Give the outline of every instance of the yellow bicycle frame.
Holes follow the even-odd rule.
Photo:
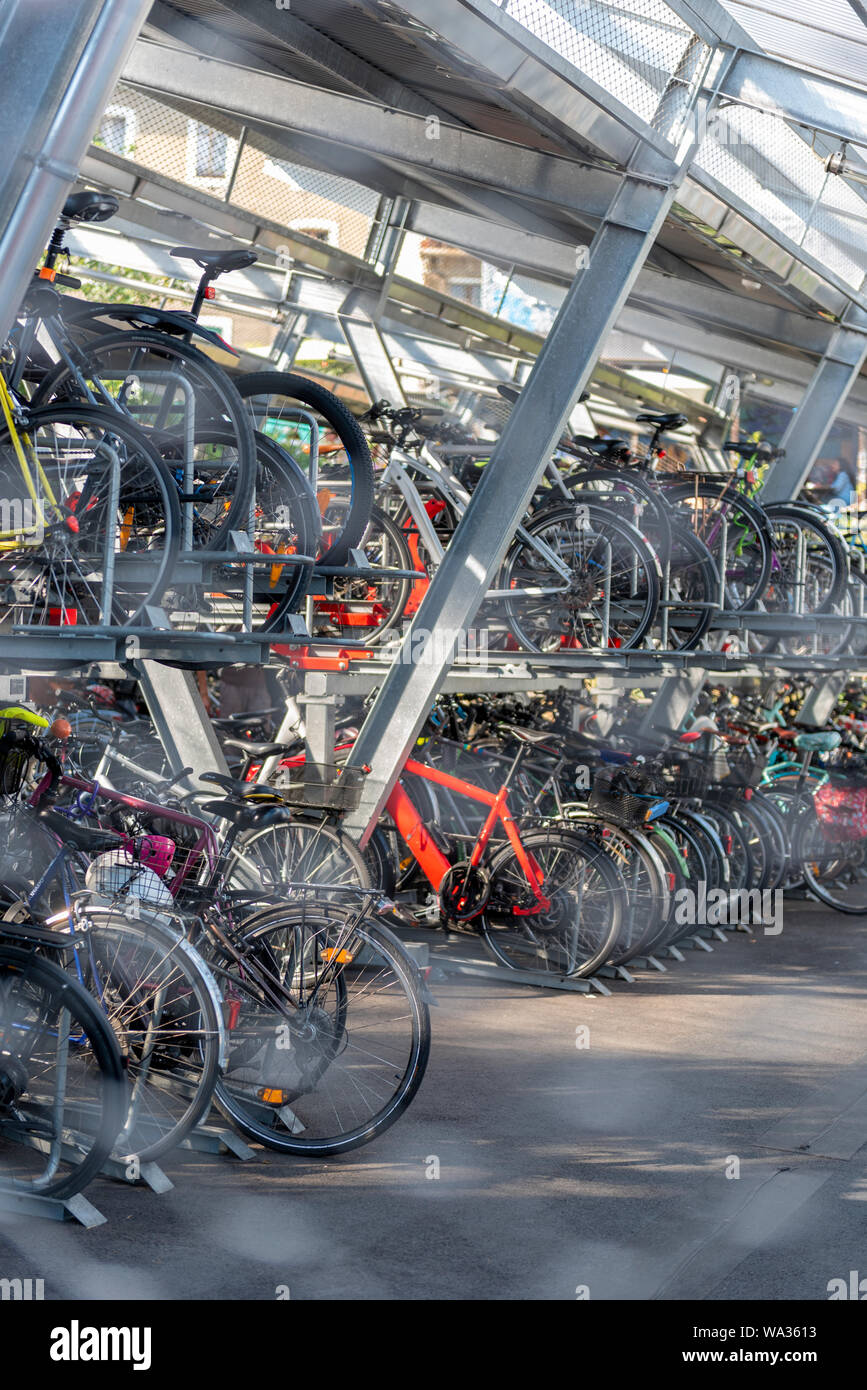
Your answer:
[[[27,537],[33,535],[33,545],[39,545],[43,539],[46,522],[41,500],[34,480],[34,476],[14,420],[14,402],[4,379],[0,372],[0,407],[18,462],[22,477],[35,509],[35,525],[32,530],[0,531],[0,551],[28,542]],[[24,432],[23,440],[34,464],[35,472],[42,489],[42,498],[52,510],[59,511],[56,497],[29,436]]]

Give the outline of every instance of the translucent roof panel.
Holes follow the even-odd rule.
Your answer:
[[[848,0],[722,0],[722,5],[767,54],[861,85],[867,84],[867,27]]]
[[[707,51],[683,20],[662,0],[629,0],[628,5],[616,0],[499,0],[502,10],[568,62],[573,64],[669,140],[678,141],[694,82],[700,77]]]

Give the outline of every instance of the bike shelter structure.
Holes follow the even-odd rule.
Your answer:
[[[317,762],[331,761],[336,703],[344,694],[377,693],[348,763],[370,768],[359,805],[344,824],[364,845],[437,694],[443,691],[581,689],[585,677],[625,678],[659,686],[646,726],[676,723],[709,672],[728,680],[807,670],[821,679],[826,699],[840,675],[841,658],[734,652],[565,651],[553,657],[517,650],[475,669],[452,660],[489,589],[543,470],[585,386],[616,377],[601,359],[612,331],[630,331],[680,345],[685,359],[772,373],[798,404],[763,496],[769,500],[795,497],[839,411],[866,403],[867,301],[863,276],[845,255],[846,238],[863,250],[864,197],[849,183],[843,197],[827,171],[807,194],[783,174],[768,200],[752,196],[786,160],[802,161],[813,176],[841,145],[867,145],[867,96],[839,80],[766,55],[715,0],[659,0],[656,27],[588,5],[566,19],[493,0],[365,0],[318,15],[312,0],[278,10],[266,0],[214,0],[214,6],[94,0],[44,2],[39,11],[13,0],[2,42],[12,54],[27,34],[48,48],[67,33],[63,62],[45,70],[46,82],[11,82],[0,101],[8,170],[0,185],[0,236],[7,272],[0,290],[0,337],[7,332],[68,187],[77,179],[118,193],[124,231],[112,240],[111,264],[163,265],[178,222],[192,224],[201,238],[253,247],[260,262],[226,290],[227,301],[253,315],[280,314],[272,360],[285,367],[310,328],[348,345],[368,395],[405,401],[399,358],[406,348],[470,388],[512,380],[523,388],[403,642],[364,661],[338,658],[348,643],[312,641],[301,614],[280,635],[280,646],[299,649],[306,687],[286,713],[284,733],[297,726],[301,706],[308,749]],[[266,661],[273,636],[252,631],[248,601],[241,632],[220,633],[202,621],[180,632],[159,608],[133,629],[99,626],[0,632],[0,663],[9,671],[70,670],[95,662],[136,674],[172,768],[226,769],[189,668]],[[272,157],[354,177],[379,198],[362,257],[245,207],[238,192],[244,152],[258,145]],[[401,277],[396,258],[409,231],[433,237],[556,288],[563,300],[546,335]],[[128,148],[88,144],[119,76],[124,91],[232,135],[237,156],[224,195]],[[836,618],[727,612],[722,595],[712,625],[728,632],[819,632]],[[453,100],[400,76],[420,58],[461,75],[467,120]],[[227,555],[192,550],[187,529],[176,578],[195,584]],[[232,534],[232,564],[247,572],[268,562],[241,530]],[[709,448],[720,442],[724,412],[687,404]],[[395,46],[388,72],[370,58],[371,32],[384,23]],[[357,552],[346,567],[319,567],[318,579],[375,574]],[[444,635],[431,661],[406,659],[420,633]],[[746,254],[762,296],[737,286],[736,268]],[[72,244],[91,256],[109,234],[87,229]],[[716,279],[690,263],[690,246],[718,259]],[[236,43],[209,17],[235,19]]]

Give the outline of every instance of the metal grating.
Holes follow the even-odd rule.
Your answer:
[[[245,132],[243,126],[229,117],[196,106],[184,111],[120,81],[95,134],[94,143],[172,179],[232,203],[282,225],[320,238],[353,254],[363,256],[378,203],[378,195],[366,187],[336,175],[287,160],[285,147],[258,132]]]
[[[628,4],[610,3],[606,0],[499,0],[503,11],[668,139],[675,143],[681,136],[697,82],[701,79],[709,51],[683,20],[661,0],[629,0]]]
[[[767,221],[771,226],[812,256],[856,290],[864,284],[867,261],[867,202],[842,179],[825,172],[824,157],[778,116],[734,103],[715,112],[696,156],[697,165]]]

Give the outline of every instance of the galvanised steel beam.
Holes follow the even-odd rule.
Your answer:
[[[527,104],[528,109],[537,113],[542,109],[550,131],[561,138],[584,145],[623,165],[628,162],[637,135],[664,156],[672,154],[669,144],[625,105],[545,44],[491,0],[469,0],[458,6],[451,0],[400,0],[400,8],[428,30],[433,30],[472,63],[497,80],[512,100]]]
[[[194,189],[129,160],[92,146],[82,163],[82,174],[90,181],[120,192],[128,198],[122,207],[127,220],[134,220],[137,199],[142,199],[142,224],[154,227],[165,226],[170,236],[175,214],[181,214],[187,228],[177,240],[196,240],[191,224],[200,223],[206,238],[211,227],[272,254],[284,246],[298,267],[324,275],[330,280],[379,292],[384,281],[367,262],[339,248],[301,234],[278,223]],[[541,336],[397,274],[391,281],[389,305],[397,313],[405,308],[411,314],[426,315],[429,332],[435,336],[439,326],[459,328],[465,336],[492,343],[494,350],[534,356],[543,343]],[[169,215],[159,214],[149,204],[167,208]]]
[[[648,265],[641,271],[630,298],[630,303],[649,304],[662,313],[671,310],[702,324],[738,333],[762,343],[771,342],[821,356],[830,341],[834,326],[815,317],[761,302],[754,297],[737,295],[699,274],[694,279],[661,273]],[[562,284],[568,283],[575,271],[577,247],[512,228],[503,227],[466,214],[424,203],[414,206],[410,220],[411,229],[458,246],[485,259],[499,261]]]
[[[3,151],[3,170],[0,178],[0,262],[4,268],[0,296],[0,342],[5,339],[31,278],[37,257],[49,236],[61,206],[115,84],[122,65],[147,13],[147,0],[25,0],[7,0],[0,14],[0,57],[4,74],[0,102],[0,147]]]
[[[762,501],[770,502],[787,500],[797,497],[847,396],[867,359],[867,313],[853,306],[846,316],[845,323],[838,328],[826,353],[817,367],[803,399],[780,442],[787,455],[773,464],[762,490]]]
[[[337,316],[341,328],[371,401],[386,400],[397,407],[407,404],[400,380],[376,320],[379,305],[375,296],[356,290],[347,296]]]
[[[619,157],[611,140],[611,125],[618,124],[657,148],[670,149],[637,115],[504,11],[492,0],[467,0],[461,9],[448,0],[402,0],[401,8],[469,54],[482,55],[486,71],[495,71],[512,95],[520,97],[535,116],[548,116],[551,130],[573,143],[588,144],[615,159]],[[781,246],[790,257],[847,299],[862,302],[860,293],[771,224],[727,187],[721,185],[694,163],[691,178],[704,189],[712,192],[766,238],[769,247]],[[718,6],[712,6],[710,29],[725,29],[727,42],[739,44],[742,31],[722,21]],[[739,61],[772,61],[752,52],[739,55]],[[820,282],[813,297],[824,303]],[[853,90],[841,86],[840,101]],[[790,69],[795,75],[811,82],[809,75]],[[808,125],[817,124],[808,114],[804,119]],[[752,39],[745,45],[754,50]],[[808,88],[799,88],[802,97]],[[835,98],[826,93],[829,103]]]
[[[277,131],[292,130],[388,161],[400,168],[445,177],[459,185],[475,186],[529,200],[533,203],[595,218],[602,217],[617,187],[618,175],[565,157],[545,153],[442,122],[432,126],[430,117],[384,108],[372,102],[319,89],[288,79],[139,39],[124,69],[124,80],[137,87],[185,101],[202,103],[246,122],[256,121]]]
[[[191,786],[200,790],[207,790],[209,785],[199,782],[199,774],[210,770],[227,774],[229,769],[198,689],[193,671],[170,667],[158,661],[142,659],[133,663],[144,698],[173,774],[177,775],[188,766],[194,770],[187,780]],[[180,647],[184,636],[178,634]]]
[[[856,144],[867,145],[867,90],[843,83],[822,75],[808,72],[795,66],[759,53],[738,53],[720,85],[721,95],[815,129]]]
[[[459,643],[481,604],[578,396],[591,377],[595,361],[671,205],[676,187],[647,181],[645,172],[659,173],[652,155],[645,151],[638,179],[626,176],[591,247],[588,266],[578,272],[457,529],[348,759],[355,766],[369,766],[359,807],[348,817],[347,826],[366,843],[428,712]],[[427,659],[403,659],[418,654],[422,634],[436,634],[436,652]]]
[[[390,107],[426,116],[435,115],[450,123],[455,119],[427,97],[420,95],[293,14],[290,7],[277,7],[273,0],[220,0],[221,8],[236,14],[258,31],[258,39],[271,45],[276,66],[281,57],[280,44],[290,45],[292,52],[300,57],[306,65],[318,69],[328,84],[336,83],[359,96],[380,101]],[[151,21],[161,26],[163,17],[152,13]],[[153,11],[163,11],[168,7],[158,2]],[[252,60],[255,66],[261,66],[257,53]],[[196,30],[201,29],[202,23],[196,23]]]

